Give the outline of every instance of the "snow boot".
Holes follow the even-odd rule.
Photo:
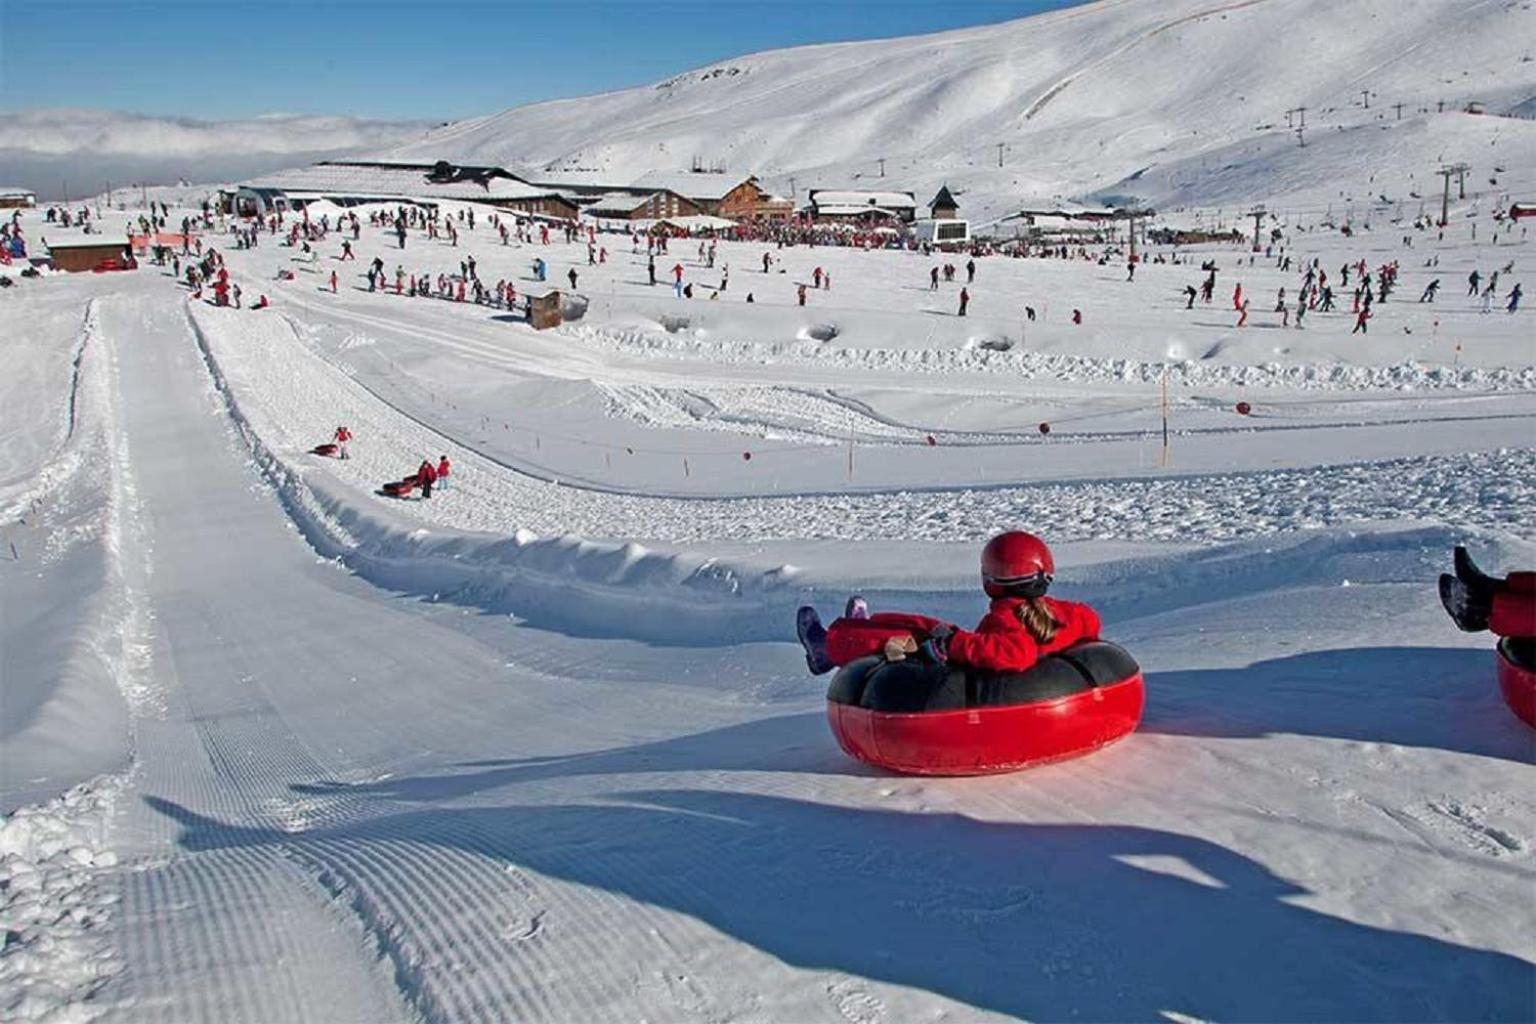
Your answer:
[[[845,606],[844,618],[866,620],[870,617],[867,600],[861,595],[853,595],[848,600]]]
[[[1488,629],[1492,610],[1492,591],[1479,589],[1450,574],[1443,574],[1439,580],[1439,591],[1442,604],[1459,629],[1465,632],[1480,632]]]
[[[1496,588],[1499,581],[1482,572],[1474,563],[1465,547],[1458,545],[1454,550],[1453,557],[1454,571],[1457,579],[1477,589],[1490,592]]]
[[[804,650],[808,669],[812,675],[821,675],[837,667],[828,657],[826,646],[826,632],[815,609],[809,605],[798,608],[796,618],[797,637]]]

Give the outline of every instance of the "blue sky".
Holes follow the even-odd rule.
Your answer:
[[[1072,4],[1073,0],[806,0],[639,2],[435,2],[431,0],[335,0],[191,3],[126,0],[0,0],[0,107],[9,111],[49,107],[87,107],[219,119],[269,113],[343,113],[366,117],[447,119],[493,112],[525,102],[639,85],[734,54],[800,44],[914,34],[1019,17]]]

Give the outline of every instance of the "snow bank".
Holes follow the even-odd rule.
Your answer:
[[[1536,391],[1536,365],[1485,368],[1437,365],[1409,359],[1385,366],[1327,363],[1235,365],[1186,359],[1151,361],[1031,351],[985,343],[957,348],[861,348],[804,340],[778,342],[674,332],[580,324],[560,327],[571,339],[626,354],[662,358],[684,357],[729,364],[793,364],[830,366],[855,370],[895,370],[928,374],[991,373],[1013,378],[1040,378],[1085,383],[1158,384],[1166,377],[1171,387],[1286,388],[1313,391],[1392,391],[1458,389],[1497,391]]]
[[[23,808],[0,820],[0,927],[5,932],[0,950],[0,1019],[65,1024],[93,1020],[107,1008],[89,1005],[90,996],[122,968],[119,960],[100,930],[118,899],[102,878],[117,865],[116,855],[106,848],[109,819],[124,787],[124,777],[103,777],[75,788],[42,806]]]
[[[69,343],[75,371],[64,406],[68,423],[64,444],[15,500],[24,511],[16,525],[6,530],[0,593],[0,673],[4,678],[5,715],[0,720],[0,809],[51,794],[99,773],[121,769],[129,757],[129,729],[124,698],[130,692],[128,665],[141,643],[139,615],[123,571],[126,455],[115,425],[109,348],[100,334],[94,301],[88,307],[78,342]],[[65,344],[44,334],[38,344]]]

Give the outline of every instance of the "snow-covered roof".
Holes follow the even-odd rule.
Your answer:
[[[26,197],[35,196],[35,192],[31,190],[17,187],[6,187],[0,186],[0,197]]]
[[[542,198],[553,194],[550,189],[536,187],[503,172],[480,180],[469,178],[448,182],[430,181],[431,166],[425,165],[394,165],[354,163],[319,163],[307,167],[266,176],[248,184],[252,188],[360,197],[398,197],[459,200],[509,200]]]
[[[609,193],[599,197],[585,207],[584,212],[594,216],[601,216],[603,211],[610,211],[627,214],[648,202],[656,194],[616,193]]]
[[[916,205],[913,193],[896,191],[877,191],[814,189],[810,191],[810,201],[820,211],[825,211],[830,206],[880,207],[890,209],[915,209]]]
[[[692,199],[719,200],[736,187],[749,180],[749,176],[714,173],[659,171],[652,170],[640,176],[629,183],[631,187],[663,189],[669,190]]]
[[[682,171],[651,170],[637,176],[605,171],[553,171],[531,172],[526,176],[538,186],[553,189],[603,189],[610,192],[644,192],[648,195],[658,191],[670,191],[691,199],[711,201],[722,199],[728,192],[748,180],[750,176]]]
[[[116,233],[110,234],[93,234],[72,235],[66,238],[46,241],[46,245],[49,250],[108,246],[125,247],[129,244],[126,235]]]

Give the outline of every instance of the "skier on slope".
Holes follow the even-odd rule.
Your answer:
[[[982,586],[990,600],[990,610],[973,632],[926,616],[892,612],[869,613],[866,599],[856,595],[848,599],[843,616],[824,628],[813,606],[802,606],[797,613],[797,635],[804,649],[809,670],[818,675],[862,657],[880,655],[893,662],[920,651],[931,660],[999,671],[1024,671],[1044,656],[1098,637],[1101,624],[1098,614],[1086,604],[1046,597],[1055,572],[1052,553],[1040,538],[1021,531],[1009,531],[990,539],[981,556]]]
[[[1356,322],[1351,332],[1351,335],[1358,333],[1368,333],[1367,321],[1371,318],[1371,314],[1369,305],[1365,305],[1360,308],[1356,315]]]
[[[339,425],[333,436],[333,440],[337,447],[339,458],[345,460],[350,458],[348,446],[352,436],[350,430],[344,425]]]
[[[440,460],[435,468],[436,483],[438,488],[443,491],[448,490],[449,482],[449,478],[451,474],[451,464],[449,459],[445,454],[440,456]]]

